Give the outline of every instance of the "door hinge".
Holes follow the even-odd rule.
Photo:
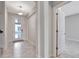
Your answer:
[[[55,14],[58,15],[58,13]]]

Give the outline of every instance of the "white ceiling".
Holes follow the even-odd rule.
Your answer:
[[[6,5],[8,12],[16,14],[20,12],[24,13],[23,14],[23,15],[27,15],[28,13],[32,12],[32,11],[35,6],[35,2],[31,1],[6,1],[5,4],[6,2],[5,6]],[[18,7],[21,6],[22,6],[22,8]]]
[[[71,2],[63,6],[62,9],[66,16],[75,15],[73,14],[78,14],[79,12],[79,1],[75,1]]]

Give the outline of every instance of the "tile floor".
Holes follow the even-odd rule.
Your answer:
[[[29,43],[24,41],[20,42],[17,42],[9,44],[8,52],[4,55],[3,56],[3,57],[10,58],[35,58],[36,56],[36,48]]]
[[[5,55],[3,55],[3,57],[10,58],[32,58],[36,57],[36,48],[32,46],[29,42],[21,41],[23,42],[17,42],[9,44],[8,52],[7,50]],[[64,51],[58,58],[79,58],[79,42],[74,41],[66,40],[66,47]]]
[[[66,40],[66,47],[64,51],[59,57],[62,58],[79,58],[79,42],[76,41]]]

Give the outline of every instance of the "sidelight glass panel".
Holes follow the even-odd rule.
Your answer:
[[[21,29],[21,23],[18,23],[18,19],[16,22],[15,20],[15,38],[20,38],[21,39],[22,32]]]

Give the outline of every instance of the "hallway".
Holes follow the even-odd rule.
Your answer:
[[[12,42],[9,44],[8,53],[7,52],[4,56],[3,54],[3,57],[8,58],[13,58],[11,57],[16,58],[27,58],[25,57],[30,58],[28,57],[32,58],[36,57],[36,48],[29,43],[30,42],[24,41],[20,41],[22,42],[18,42],[12,43]]]
[[[36,7],[36,5],[37,7],[36,2],[32,1],[4,1],[6,2],[1,2],[2,7],[1,5],[0,7],[3,8],[2,6],[6,7],[5,8],[3,12],[3,14],[5,10],[5,17],[3,17],[5,21],[4,20],[5,26],[3,27],[5,32],[4,35],[5,33],[5,37],[3,36],[5,39],[4,44],[5,42],[4,46],[3,55],[1,52],[2,56],[0,57],[7,58],[13,58],[11,57],[16,58],[32,58],[36,57],[37,53],[36,55],[36,48],[37,50],[36,43],[37,42],[36,35],[36,19],[37,21],[36,16],[37,18],[36,14],[37,16],[36,9],[37,11]],[[1,47],[2,49],[2,46]]]

